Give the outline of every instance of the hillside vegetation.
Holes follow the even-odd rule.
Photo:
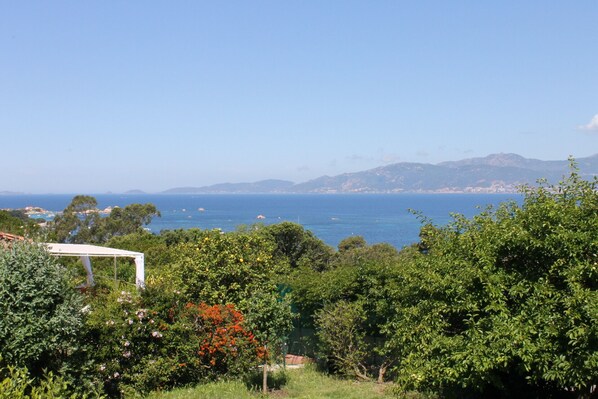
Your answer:
[[[333,249],[301,226],[293,223],[247,226],[230,233],[193,229],[148,233],[142,229],[158,211],[150,204],[136,204],[103,218],[89,211],[94,205],[94,198],[80,196],[42,233],[66,242],[92,242],[146,253],[147,286],[141,291],[133,286],[134,264],[123,264],[115,281],[113,259],[98,260],[94,265],[99,284],[79,291],[73,288],[84,272],[77,263],[51,257],[44,249],[29,241],[0,247],[0,380],[7,397],[30,396],[37,390],[58,392],[57,397],[205,397],[255,397],[257,391],[276,397],[349,397],[530,398],[587,398],[597,394],[598,369],[598,179],[582,180],[573,163],[570,175],[560,183],[525,189],[523,204],[505,203],[469,219],[456,214],[451,224],[439,227],[423,215],[419,242],[400,251],[387,244],[369,245],[362,237],[349,237]],[[312,357],[318,370],[256,376],[261,365],[281,364],[287,350]]]

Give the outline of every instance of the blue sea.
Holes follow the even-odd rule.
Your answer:
[[[369,244],[385,242],[400,248],[418,241],[420,221],[408,210],[412,209],[431,219],[434,224],[443,225],[451,220],[451,213],[459,213],[469,217],[479,213],[487,206],[510,200],[521,202],[523,196],[516,194],[401,194],[269,195],[154,195],[150,194],[134,195],[100,194],[94,196],[98,201],[98,208],[103,209],[109,206],[125,206],[132,203],[154,203],[163,216],[154,219],[148,227],[154,233],[165,229],[192,228],[211,229],[218,228],[224,231],[233,231],[240,225],[259,223],[269,224],[287,221],[299,223],[330,245],[335,246],[344,238],[354,235],[363,236]],[[63,210],[70,202],[74,195],[0,195],[0,209],[35,206],[56,212]]]

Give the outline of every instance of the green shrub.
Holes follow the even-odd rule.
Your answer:
[[[37,222],[32,219],[30,219],[24,210],[0,210],[0,231],[6,232],[22,236],[30,236],[28,237],[37,236],[40,232],[40,228]]]
[[[333,304],[328,304],[316,312],[315,320],[321,351],[327,358],[333,370],[344,376],[366,380],[368,379],[366,362],[367,348],[365,341],[365,334],[362,327],[365,318],[365,314],[360,303],[340,301]]]
[[[13,366],[7,366],[5,367],[0,367],[0,399],[48,399],[85,398],[89,397],[100,398],[103,396],[95,392],[89,392],[89,394],[77,394],[71,384],[61,377],[55,375],[51,372],[46,373],[40,379],[32,378],[27,369]]]
[[[89,331],[88,340],[91,344],[96,373],[100,376],[107,393],[116,397],[132,394],[146,394],[154,390],[159,390],[227,377],[235,377],[245,375],[260,363],[260,345],[251,332],[245,328],[243,315],[232,305],[189,304],[182,300],[182,294],[176,291],[165,291],[151,286],[141,293],[123,291],[96,298],[88,320]]]
[[[389,292],[389,301],[395,305],[396,315],[385,327],[390,344],[398,353],[397,374],[401,390],[436,391],[447,397],[565,397],[570,396],[589,397],[598,382],[598,214],[598,178],[591,182],[583,181],[573,168],[571,175],[558,186],[542,185],[536,189],[528,188],[522,205],[506,204],[469,219],[458,215],[450,226],[437,229],[427,229],[425,251],[402,265],[394,290]]]
[[[64,269],[41,246],[25,243],[13,245],[10,249],[0,249],[0,354],[8,364],[25,367],[34,375],[41,375],[42,370],[58,371],[65,367],[67,362],[78,352],[80,339],[84,323],[84,314],[81,296],[71,287]]]
[[[180,244],[176,247],[177,256],[172,265],[172,273],[169,277],[184,294],[187,300],[191,302],[200,302],[204,301],[211,304],[221,304],[234,303],[238,308],[245,310],[247,301],[257,291],[276,289],[273,281],[277,268],[273,261],[271,244],[266,240],[256,235],[235,233],[222,234],[216,230],[212,231],[202,231],[198,241],[191,243]]]
[[[176,352],[170,350],[172,346],[188,341],[189,335],[184,330],[173,328],[167,314],[165,315],[155,310],[146,308],[141,298],[136,292],[120,291],[97,296],[91,304],[91,310],[88,320],[88,335],[87,340],[90,344],[95,371],[104,385],[107,393],[113,396],[120,396],[125,387],[132,387],[134,391],[142,392],[174,385],[177,378],[173,374],[171,364],[178,360],[171,355]],[[160,366],[167,363],[166,368]],[[153,364],[159,360],[159,365]],[[185,352],[184,348],[178,348]]]

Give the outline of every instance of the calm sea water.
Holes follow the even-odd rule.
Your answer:
[[[515,194],[397,194],[321,195],[129,195],[95,194],[100,209],[110,206],[123,206],[133,203],[153,203],[160,211],[163,217],[157,218],[147,227],[154,233],[165,229],[190,228],[194,227],[205,229],[219,228],[225,231],[233,231],[240,225],[247,225],[260,222],[266,224],[290,221],[299,223],[329,244],[335,246],[344,238],[353,235],[362,235],[369,244],[387,242],[398,248],[417,242],[420,223],[408,209],[417,210],[440,226],[449,222],[451,213],[460,213],[470,217],[478,213],[487,205],[494,205],[507,200],[522,201],[522,196]],[[70,202],[73,195],[0,195],[0,208],[22,208],[26,206],[37,206],[52,211],[62,211]],[[259,214],[266,218],[258,219]]]

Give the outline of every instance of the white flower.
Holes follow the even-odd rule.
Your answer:
[[[146,312],[148,312],[144,309],[139,309],[136,314],[140,321],[146,316]]]
[[[123,353],[123,357],[128,358],[132,357],[131,356],[131,352],[130,351],[126,351]]]
[[[130,342],[129,341],[125,341],[123,345],[126,347],[129,347],[130,346]]]
[[[108,320],[107,322],[106,320],[106,325],[111,326],[115,324],[116,323],[112,320]]]
[[[151,333],[152,337],[157,338],[161,338],[163,335],[158,331],[154,331]]]
[[[100,367],[100,371],[104,371],[106,369],[106,365],[104,364],[103,363]]]
[[[113,374],[114,378],[119,378],[120,376],[121,375],[117,372],[116,372]]]
[[[127,321],[129,325],[131,325],[135,322],[131,319],[127,319],[129,320]]]
[[[89,304],[87,305],[81,309],[81,313],[86,314],[90,313],[91,311],[91,307]]]
[[[130,293],[122,290],[117,300],[118,303],[132,303],[132,297]]]

